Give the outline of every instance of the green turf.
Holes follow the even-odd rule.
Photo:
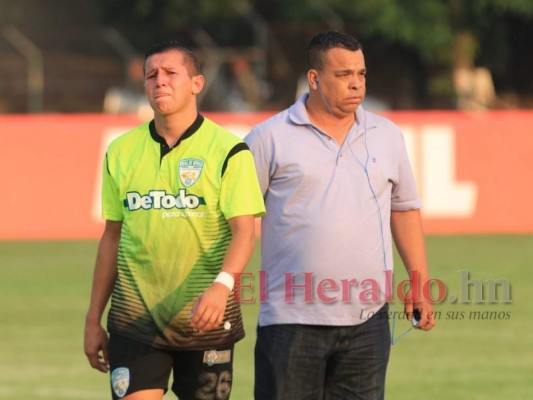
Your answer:
[[[437,328],[431,333],[411,332],[402,338],[392,349],[387,381],[387,399],[520,399],[533,398],[533,323],[530,318],[533,313],[533,304],[526,299],[533,290],[530,269],[533,265],[533,236],[445,236],[428,238],[428,254],[432,275],[446,283],[449,294],[457,296],[461,293],[459,270],[469,271],[471,280],[479,280],[487,291],[489,279],[504,279],[509,283],[513,303],[443,303],[435,308],[440,314]],[[108,399],[109,395],[107,376],[92,370],[83,356],[82,339],[84,316],[88,302],[96,245],[94,241],[76,242],[0,242],[0,398],[14,400],[41,399],[57,400]],[[233,400],[252,400],[254,330],[257,314],[257,304],[244,304],[243,309],[248,336],[237,346]],[[257,250],[248,271],[255,271],[259,263]],[[469,317],[476,312],[482,317],[497,316],[496,319],[473,320]],[[398,321],[396,334],[408,327],[406,321]],[[396,283],[405,277],[397,265]],[[401,306],[395,303],[394,310],[401,311]],[[509,319],[498,319],[507,315]]]

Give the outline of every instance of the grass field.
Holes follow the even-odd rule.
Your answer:
[[[471,299],[475,299],[475,280],[480,282],[487,298],[491,280],[500,280],[495,303],[452,303],[445,301],[437,306],[438,326],[430,333],[411,331],[392,348],[387,380],[386,397],[391,400],[416,399],[533,399],[533,303],[527,299],[533,291],[533,236],[511,235],[506,236],[455,236],[429,237],[427,243],[432,276],[445,282],[449,294],[459,297],[465,294],[459,271],[469,271]],[[82,340],[84,316],[88,302],[96,244],[93,240],[77,242],[0,242],[0,399],[96,400],[109,398],[107,376],[90,369],[82,350]],[[232,400],[252,400],[254,327],[257,315],[257,304],[244,304],[243,309],[247,330],[247,338],[238,344],[235,367],[235,381]],[[248,271],[256,271],[260,262],[257,250]],[[405,278],[402,267],[397,262],[395,282]],[[504,304],[505,284],[509,284],[512,302]],[[398,321],[396,335],[409,326],[406,321]],[[401,311],[401,304],[394,304],[394,310]]]

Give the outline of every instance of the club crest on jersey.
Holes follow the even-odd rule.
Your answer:
[[[199,159],[192,158],[180,160],[178,170],[179,178],[182,184],[187,188],[191,186],[198,181],[202,171],[205,162]]]

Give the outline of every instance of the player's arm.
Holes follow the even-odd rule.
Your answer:
[[[416,328],[428,331],[435,326],[435,322],[433,310],[431,302],[424,298],[423,292],[421,289],[429,278],[426,255],[425,242],[420,212],[419,208],[406,211],[392,211],[391,216],[391,230],[397,248],[401,258],[411,278],[417,276],[418,288],[415,288],[418,294],[412,293],[411,294],[415,301],[406,301],[405,308],[407,315],[411,318],[414,307],[421,311],[421,319]]]
[[[243,215],[230,218],[228,222],[232,233],[232,237],[225,255],[221,270],[227,273],[231,276],[238,277],[244,270],[252,254],[255,244],[255,215]],[[215,282],[201,294],[197,300],[193,308],[191,322],[194,329],[198,331],[207,331],[217,327],[222,323],[228,297],[231,291],[224,283]]]
[[[108,361],[108,338],[107,333],[103,327],[101,321],[105,308],[110,298],[117,275],[117,255],[122,223],[110,220],[106,221],[104,232],[99,243],[95,265],[90,303],[86,317],[84,341],[84,351],[92,367],[103,372],[107,372],[109,368]]]

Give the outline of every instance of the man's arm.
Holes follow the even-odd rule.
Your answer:
[[[421,319],[416,328],[428,331],[435,326],[435,320],[432,306],[431,299],[425,299],[422,289],[429,278],[425,247],[425,242],[420,212],[417,208],[416,210],[405,211],[392,211],[391,216],[391,228],[393,237],[397,248],[403,262],[411,278],[417,275],[418,281],[417,295],[411,292],[411,297],[415,296],[416,301],[410,300],[405,302],[405,310],[410,319],[414,308],[421,310]]]
[[[112,292],[117,276],[117,255],[122,223],[113,221],[106,221],[105,229],[99,244],[93,277],[93,281],[90,304],[86,317],[84,341],[84,351],[92,367],[100,371],[105,372],[109,371],[108,358],[108,337],[106,332],[101,323],[101,319]]]
[[[221,270],[235,276],[243,272],[252,254],[255,244],[255,217],[252,215],[245,215],[232,218],[228,220],[229,225],[232,233],[232,238],[228,247],[222,266]],[[210,330],[217,327],[222,323],[227,301],[230,291],[224,284],[214,282],[211,286],[204,291],[197,299],[192,311],[191,323],[194,329],[200,332]]]

